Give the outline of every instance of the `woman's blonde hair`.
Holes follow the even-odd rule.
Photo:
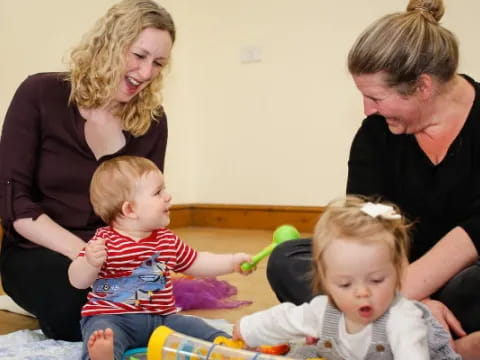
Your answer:
[[[348,56],[348,66],[350,73],[354,75],[369,74],[380,72],[386,72],[386,81],[389,86],[395,87],[400,94],[411,95],[415,91],[418,77],[422,74],[429,74],[441,82],[446,82],[454,76],[457,70],[459,59],[458,44],[454,34],[439,24],[445,10],[442,0],[410,0],[405,12],[391,14],[381,18],[368,27],[359,37],[351,49]]]
[[[93,175],[90,186],[90,200],[93,207],[94,211],[105,223],[110,224],[122,213],[122,207],[125,201],[133,201],[136,186],[143,176],[151,172],[160,172],[159,168],[149,159],[137,156],[120,156],[105,161],[99,165]]]
[[[173,43],[175,39],[175,26],[169,13],[152,0],[123,0],[110,8],[107,12],[83,38],[79,45],[71,51],[70,71],[67,77],[71,84],[70,102],[85,108],[95,108],[106,104],[114,96],[124,71],[127,52],[142,31],[147,28],[154,28],[166,31],[170,34]],[[162,74],[160,73],[146,87],[129,102],[121,105],[116,114],[121,118],[123,129],[137,136],[145,134],[149,129],[152,120],[157,118],[163,113],[161,96]]]
[[[405,265],[409,262],[407,258],[409,239],[407,230],[408,226],[404,218],[388,219],[380,216],[372,217],[361,209],[369,200],[359,196],[348,196],[329,203],[316,225],[313,238],[312,265],[312,286],[315,294],[327,292],[324,286],[326,269],[324,259],[324,253],[327,247],[338,238],[365,243],[382,241],[386,243],[390,249],[392,262],[397,272],[397,288],[400,289],[402,275]],[[398,208],[392,204],[381,203],[392,206],[396,214],[400,214]]]

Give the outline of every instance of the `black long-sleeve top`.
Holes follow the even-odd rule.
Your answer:
[[[85,120],[81,117],[77,106],[68,104],[70,84],[62,73],[42,73],[28,77],[17,89],[6,115],[0,140],[0,217],[8,235],[6,239],[27,246],[33,245],[14,232],[12,225],[14,220],[22,218],[35,218],[45,213],[56,222],[85,240],[89,239],[97,228],[104,225],[100,218],[94,214],[89,199],[89,187],[91,178],[98,165],[107,159],[121,155],[134,155],[146,157],[155,162],[159,168],[163,170],[167,139],[167,121],[165,115],[153,122],[150,128],[144,136],[135,137],[125,131],[126,145],[114,154],[107,155],[97,160],[86,142],[84,131]]]
[[[447,233],[456,226],[462,227],[469,235],[480,254],[480,84],[475,82],[471,78],[465,77],[475,88],[475,99],[469,115],[461,131],[451,145],[444,159],[437,165],[433,164],[419,146],[414,135],[395,135],[390,132],[384,118],[377,115],[367,117],[358,131],[351,146],[347,187],[347,193],[379,197],[397,204],[413,223],[410,259],[412,262],[424,254]]]

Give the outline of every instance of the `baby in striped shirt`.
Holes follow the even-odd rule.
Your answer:
[[[217,254],[197,251],[183,241],[166,227],[170,223],[169,211],[172,196],[166,191],[162,173],[152,161],[142,157],[121,156],[102,162],[93,175],[90,190],[90,198],[94,211],[109,225],[98,229],[94,236],[71,264],[68,273],[71,284],[78,289],[91,288],[82,311],[81,329],[84,341],[82,359],[103,360],[120,359],[127,349],[146,345],[151,334],[158,326],[165,325],[176,331],[212,342],[219,336],[231,337],[225,333],[212,327],[199,318],[177,314],[172,288],[171,271],[198,277],[205,276],[215,276],[236,272],[243,274],[251,273],[241,269],[240,264],[251,261],[251,256],[245,253]]]

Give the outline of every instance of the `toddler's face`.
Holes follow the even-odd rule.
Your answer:
[[[135,212],[138,217],[139,225],[143,231],[152,231],[167,226],[170,222],[169,210],[170,206],[171,196],[165,189],[164,180],[163,176],[160,171],[152,171],[144,175],[136,186],[135,192],[134,203]]]
[[[391,304],[395,295],[397,280],[397,273],[391,258],[390,250],[387,244],[381,241],[374,241],[366,244],[355,240],[335,239],[326,249],[323,256],[325,268],[325,287],[339,309],[344,313],[348,332],[353,333],[360,331],[368,324],[379,318],[388,308]]]

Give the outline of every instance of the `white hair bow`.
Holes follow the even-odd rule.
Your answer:
[[[360,210],[371,217],[375,218],[379,216],[382,218],[389,220],[393,220],[400,219],[401,215],[396,212],[392,206],[376,203],[367,202],[362,206]]]

